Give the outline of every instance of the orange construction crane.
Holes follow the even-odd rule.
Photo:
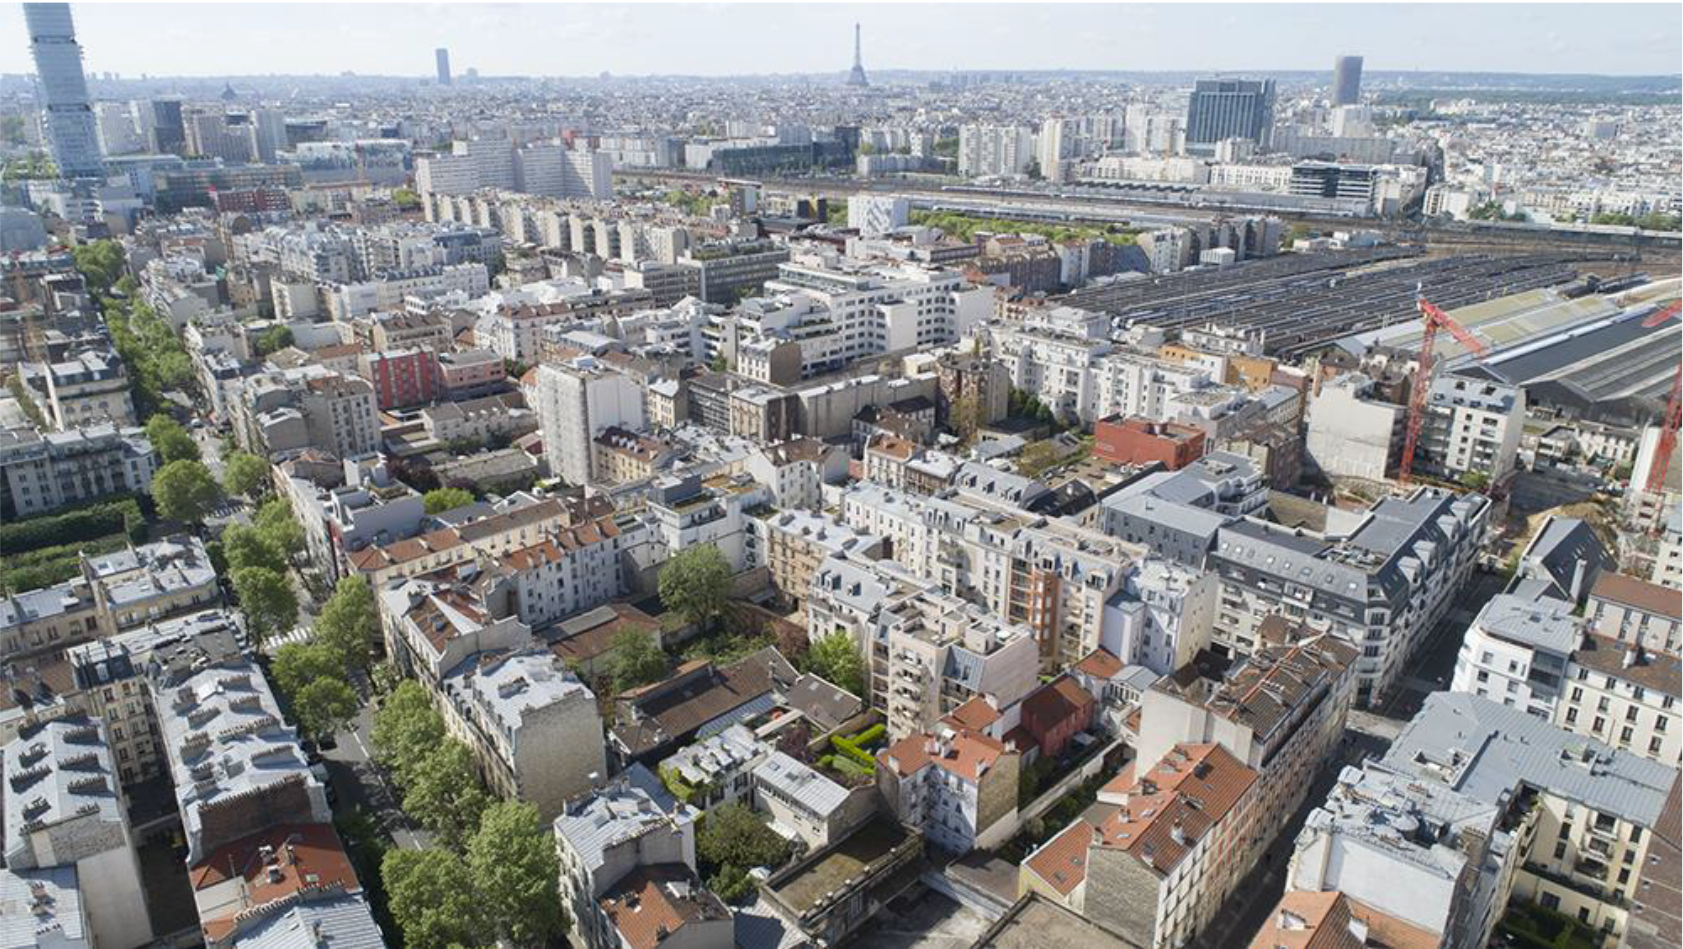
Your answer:
[[[1435,338],[1439,328],[1446,329],[1464,346],[1475,355],[1482,358],[1488,350],[1484,344],[1442,310],[1421,298],[1418,302],[1424,325],[1423,335],[1417,369],[1411,387],[1406,427],[1406,436],[1399,471],[1399,481],[1406,483],[1411,480],[1414,455],[1420,431],[1423,425],[1435,361]]]
[[[1683,312],[1683,300],[1679,300],[1662,310],[1655,310],[1648,315],[1648,320],[1643,320],[1643,330],[1651,330],[1665,321]]]

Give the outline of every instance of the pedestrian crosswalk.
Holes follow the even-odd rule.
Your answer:
[[[284,645],[288,643],[308,643],[314,636],[313,628],[300,626],[285,633],[270,637],[262,644],[262,651],[270,655],[275,654]]]

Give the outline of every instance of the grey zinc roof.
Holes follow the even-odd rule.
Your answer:
[[[169,758],[183,825],[190,841],[198,838],[201,828],[201,810],[206,806],[292,777],[304,780],[308,786],[316,784],[293,730],[286,726],[260,669],[242,657],[169,682],[153,683],[162,739]]]
[[[1563,656],[1569,654],[1581,645],[1584,633],[1572,615],[1570,605],[1557,599],[1527,600],[1518,596],[1503,594],[1491,598],[1474,622],[1486,632],[1511,642]]]
[[[723,776],[732,775],[745,768],[763,753],[764,748],[745,726],[734,725],[719,733],[686,746],[662,762],[661,768],[674,768],[690,784],[710,783]]]
[[[0,630],[60,615],[88,601],[76,594],[76,587],[83,582],[78,578],[53,586],[0,597]]]
[[[812,814],[826,818],[844,804],[848,796],[847,790],[806,765],[779,751],[773,753],[756,767],[753,773],[756,780],[779,791]]]
[[[1574,592],[1573,581],[1580,568],[1585,572],[1577,592],[1581,594],[1588,591],[1600,573],[1616,569],[1617,564],[1585,521],[1575,518],[1551,516],[1524,552],[1521,574],[1528,575],[1537,568],[1569,598]]]
[[[45,934],[54,930],[66,940],[79,943],[87,940],[78,875],[74,866],[17,870],[0,868],[0,949],[32,949],[43,944]],[[41,915],[36,915],[36,905],[41,907]]]
[[[26,730],[4,748],[4,809],[8,865],[19,865],[19,858],[31,845],[30,837],[23,832],[30,823],[48,826],[95,813],[102,822],[122,822],[117,781],[108,746],[99,721],[83,716],[57,719]]]
[[[1439,692],[1430,694],[1420,712],[1403,729],[1382,762],[1385,767],[1447,786],[1475,798],[1494,803],[1508,800],[1521,783],[1651,829],[1657,823],[1671,788],[1679,779],[1677,770],[1564,730],[1533,715],[1466,693]]]
[[[369,905],[361,893],[338,895],[324,899],[307,899],[294,902],[285,909],[271,913],[254,925],[249,924],[233,943],[236,949],[318,949],[324,945],[339,949],[384,949],[383,936],[372,915]]]
[[[478,707],[514,742],[520,732],[526,711],[547,708],[581,695],[594,702],[594,695],[578,678],[562,668],[553,653],[545,649],[533,649],[510,654],[491,656],[475,653],[445,675],[446,690],[458,693]]]
[[[674,798],[648,769],[639,763],[634,764],[590,795],[571,801],[553,823],[557,839],[564,839],[579,856],[584,866],[593,874],[603,864],[603,851],[620,841],[640,836],[663,824],[693,822],[695,811]]]

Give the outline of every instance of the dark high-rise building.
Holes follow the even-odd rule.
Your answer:
[[[1345,55],[1336,58],[1331,93],[1331,101],[1334,106],[1359,104],[1360,98],[1360,89],[1363,61],[1361,56]]]
[[[25,23],[35,64],[39,104],[44,114],[44,126],[58,172],[64,178],[97,177],[103,175],[103,159],[82,64],[82,51],[76,40],[69,4],[47,3],[43,4],[24,4]]]
[[[439,47],[435,52],[438,84],[444,86],[451,85],[452,81],[448,49]]]
[[[185,155],[186,132],[182,101],[175,99],[155,99],[149,104],[152,118],[150,146],[155,153]]]
[[[1270,140],[1274,114],[1275,84],[1273,80],[1214,79],[1197,81],[1190,98],[1185,138],[1189,145],[1213,145],[1227,138],[1244,138],[1265,146]]]

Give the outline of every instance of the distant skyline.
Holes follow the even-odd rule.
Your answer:
[[[1677,75],[1683,42],[1683,4],[1651,4],[759,4],[133,4],[73,4],[77,30],[90,73],[116,72],[125,77],[356,73],[424,78],[434,74],[434,48],[448,47],[454,74],[566,76],[679,74],[705,76],[846,72],[851,63],[853,23],[862,24],[865,70],[1128,70],[1159,71],[1330,70],[1336,54],[1362,54],[1367,70]],[[32,73],[20,5],[0,15],[0,73]]]

